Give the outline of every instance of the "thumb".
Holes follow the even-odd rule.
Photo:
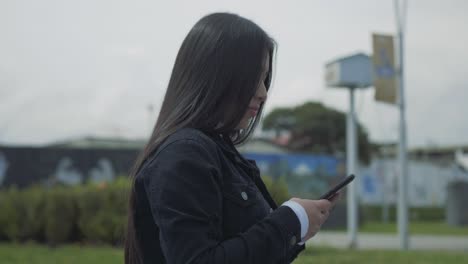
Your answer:
[[[331,202],[326,199],[320,199],[322,200],[317,200],[316,203],[318,208],[323,211],[327,211],[329,210],[331,206]]]
[[[336,193],[333,197],[330,198],[332,199],[328,200],[332,203],[331,204],[332,207],[336,205],[336,204],[340,198],[341,197],[341,193],[340,192]]]

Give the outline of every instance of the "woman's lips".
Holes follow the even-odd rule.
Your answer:
[[[248,108],[250,114],[252,117],[257,115],[257,114],[259,110],[259,108],[251,107]]]

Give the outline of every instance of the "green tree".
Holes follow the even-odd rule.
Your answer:
[[[287,147],[295,151],[332,154],[340,153],[344,153],[346,149],[346,113],[329,108],[318,102],[307,102],[296,107],[288,108],[276,108],[265,117],[263,124],[263,130],[288,131],[292,134]],[[356,126],[358,141],[358,156],[361,161],[367,164],[370,160],[371,146],[369,141],[367,131],[358,121]]]

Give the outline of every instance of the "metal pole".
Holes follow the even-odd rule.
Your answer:
[[[398,31],[399,63],[398,73],[399,79],[399,96],[400,118],[400,132],[399,138],[400,138],[398,155],[400,164],[399,187],[398,212],[398,228],[402,250],[409,250],[408,224],[408,179],[407,148],[405,109],[404,80],[404,23],[406,11],[406,1],[403,2],[403,16],[400,15],[400,11],[398,3],[398,0],[395,0],[395,11]]]
[[[350,95],[350,106],[347,119],[347,159],[347,174],[356,174],[356,147],[355,118],[354,87],[349,87]],[[347,222],[349,242],[349,248],[357,248],[357,221],[358,223],[357,210],[356,187],[355,181],[352,181],[348,187],[347,198]]]
[[[381,187],[382,197],[382,219],[381,219],[383,223],[388,223],[388,212],[387,191],[387,175],[385,172],[386,170],[385,161],[383,157],[379,157],[377,171],[380,178],[382,189]]]

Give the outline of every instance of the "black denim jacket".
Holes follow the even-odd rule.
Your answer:
[[[289,207],[277,207],[261,180],[259,171],[254,161],[244,159],[236,150],[230,140],[224,140],[221,136],[205,133],[195,129],[185,128],[171,135],[145,163],[136,178],[135,186],[137,195],[136,222],[137,236],[145,263],[291,263],[305,247],[296,245],[300,238],[300,223],[295,214]]]

